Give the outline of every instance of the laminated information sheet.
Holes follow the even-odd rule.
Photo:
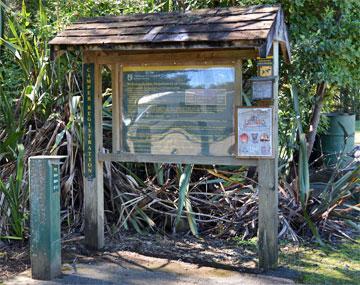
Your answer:
[[[238,124],[237,135],[238,135],[237,142],[238,149],[237,156],[242,157],[273,157],[272,134],[272,108],[256,108],[251,107],[247,108],[237,108],[237,120]]]
[[[131,67],[123,69],[123,150],[127,152],[136,153],[175,155],[230,156],[235,154],[234,115],[235,72],[233,67]]]

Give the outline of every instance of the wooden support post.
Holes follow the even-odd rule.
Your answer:
[[[101,249],[104,244],[104,206],[103,183],[103,162],[98,160],[97,153],[102,151],[103,132],[102,131],[102,90],[101,65],[94,63],[84,64],[84,84],[83,88],[84,92],[84,209],[85,231],[85,243],[88,248],[93,249]]]
[[[120,74],[120,65],[118,64],[112,64],[112,120],[112,152],[115,153],[120,151],[120,145],[121,137],[120,139],[121,129],[121,122],[120,120],[121,116],[120,112],[121,108],[121,101],[120,92],[121,84],[120,86],[121,81]]]
[[[265,159],[259,162],[258,170],[259,184],[259,221],[258,234],[259,256],[259,268],[266,270],[277,268],[278,258],[278,86],[279,64],[279,46],[277,41],[274,41],[273,46],[273,75],[277,77],[274,83],[273,124],[273,140],[275,156],[274,159]]]
[[[235,102],[235,106],[238,107],[243,105],[242,100],[243,100],[241,92],[242,92],[242,60],[237,60],[235,66],[235,96],[234,100]],[[237,116],[234,117],[237,118]],[[234,124],[237,125],[237,123]]]
[[[60,170],[59,166],[62,156],[35,156],[29,158],[29,174],[30,196],[30,247],[31,269],[32,278],[43,280],[51,280],[61,274],[61,246],[60,223]]]

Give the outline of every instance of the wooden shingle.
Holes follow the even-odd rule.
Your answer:
[[[77,46],[88,49],[137,50],[205,48],[256,48],[263,55],[267,55],[270,51],[273,39],[280,42],[286,58],[290,60],[290,51],[287,33],[283,18],[283,14],[280,6],[254,6],[245,8],[225,8],[196,10],[182,13],[178,12],[168,13],[139,14],[131,15],[101,17],[84,19],[77,21],[58,34],[50,43],[55,49],[71,46]]]

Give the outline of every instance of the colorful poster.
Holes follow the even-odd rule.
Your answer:
[[[238,124],[237,131],[237,155],[240,157],[273,157],[272,132],[272,108],[237,108],[237,120]]]

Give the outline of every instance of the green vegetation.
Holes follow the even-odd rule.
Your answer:
[[[281,248],[280,261],[280,265],[297,271],[301,274],[300,275],[298,282],[306,284],[358,284],[360,277],[360,239],[357,243],[348,243],[330,244],[320,247],[316,247],[309,245],[294,246],[290,245],[283,245]]]
[[[329,284],[333,285],[340,284],[357,284],[360,279],[360,239],[357,239],[356,242],[349,242],[325,243],[323,246],[319,246],[305,242],[300,244],[295,244],[290,241],[283,240],[280,245],[279,265],[284,268],[296,271],[295,281],[304,284]],[[236,237],[234,240],[239,247],[246,249],[252,252],[256,252],[257,248],[257,238],[253,238],[248,240],[242,240]]]
[[[62,168],[62,203],[64,228],[70,232],[82,225],[82,125],[81,54],[77,51],[68,51],[54,61],[50,60],[49,40],[66,25],[82,17],[170,11],[211,7],[227,7],[233,5],[272,4],[277,1],[242,0],[198,1],[163,1],[147,0],[125,1],[107,0],[36,1],[0,0],[0,62],[0,218],[0,237],[22,239],[27,236],[28,220],[28,203],[27,166],[23,163],[30,155],[47,154],[66,154],[68,158]],[[291,39],[293,59],[290,66],[282,62],[280,82],[280,155],[279,176],[281,181],[280,204],[282,237],[290,237],[294,240],[309,239],[316,235],[318,240],[333,235],[347,237],[359,234],[359,164],[349,164],[346,171],[337,167],[329,175],[322,166],[307,164],[316,133],[325,125],[321,123],[321,112],[337,109],[355,111],[360,98],[359,85],[360,51],[360,2],[356,0],[343,1],[339,0],[279,0],[283,7]],[[225,238],[237,235],[244,239],[255,237],[257,230],[257,202],[256,177],[247,168],[156,165],[125,163],[113,163],[105,168],[105,193],[108,233],[115,234],[122,228],[143,232],[156,230],[165,232],[176,231],[182,228],[196,236],[211,234]],[[104,130],[107,139],[110,131],[111,89],[105,89],[103,94],[105,119]],[[254,74],[254,63],[250,60],[245,63],[245,90],[248,85],[246,80]],[[323,174],[328,180],[312,183],[311,173]],[[108,78],[110,73],[104,68],[103,77]],[[185,220],[188,227],[179,227]],[[235,215],[235,208],[241,215]]]
[[[28,198],[26,191],[21,191],[23,181],[24,169],[24,149],[23,145],[17,145],[17,152],[16,171],[15,175],[11,174],[6,184],[0,180],[0,192],[4,193],[6,199],[9,204],[10,214],[10,223],[12,231],[13,236],[5,236],[1,238],[18,239],[22,239],[24,234],[25,220],[25,214],[24,207]]]
[[[338,238],[356,239],[360,232],[359,204],[360,178],[360,165],[353,162],[345,167],[336,166],[332,169],[326,169],[318,162],[308,163],[316,133],[327,126],[320,116],[321,112],[334,110],[360,112],[360,41],[360,2],[356,0],[262,0],[186,0],[182,1],[138,0],[81,0],[38,1],[0,0],[0,237],[4,239],[26,240],[28,236],[28,172],[26,161],[30,155],[60,154],[69,156],[62,167],[62,211],[63,231],[69,233],[81,229],[83,201],[82,182],[82,125],[81,54],[77,51],[68,51],[54,61],[50,60],[49,40],[66,25],[82,17],[170,11],[211,7],[227,7],[233,5],[272,4],[278,2],[282,4],[289,30],[293,57],[291,65],[281,62],[280,88],[280,151],[279,170],[280,186],[279,193],[280,239],[295,241],[298,247],[287,243],[281,246],[280,265],[301,272],[299,282],[311,284],[356,284],[360,278],[360,243],[339,243]],[[234,238],[239,245],[255,250],[256,246],[258,202],[255,170],[240,167],[211,167],[156,164],[114,163],[105,166],[106,232],[113,236],[123,229],[132,229],[142,233],[157,231],[163,233],[190,233],[198,237],[210,235],[220,238]],[[111,120],[111,88],[104,83],[105,148],[109,148],[108,142]],[[249,85],[247,81],[255,72],[254,61],[244,61],[245,94]],[[315,237],[319,244],[329,239],[337,242],[320,246],[308,245]],[[360,121],[356,122],[356,142],[360,144]],[[109,71],[104,67],[103,78],[109,82]]]

